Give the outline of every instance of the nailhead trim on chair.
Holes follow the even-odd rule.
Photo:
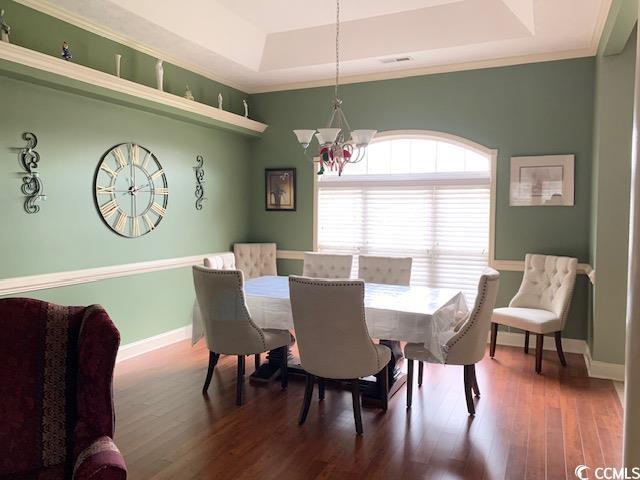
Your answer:
[[[362,301],[364,305],[364,283],[358,280],[346,281],[343,282],[330,280],[320,282],[316,280],[297,277],[289,277],[289,283],[296,283],[324,287],[359,287]],[[372,340],[371,344],[376,355],[376,359],[378,370],[379,371],[383,368],[380,364],[380,359],[377,350],[374,345]],[[366,331],[368,332],[368,327],[367,327],[363,308],[363,315],[361,319]]]
[[[202,269],[198,269],[198,271],[209,275],[225,276],[226,275],[234,275],[237,277],[238,287],[243,293],[244,298],[244,292],[242,286],[242,271],[238,270],[224,270],[208,269],[206,270]],[[263,352],[268,351],[266,343],[262,329],[255,324],[252,319],[251,316],[246,308],[246,302],[243,306],[249,323],[251,327],[257,331],[260,337],[261,341],[263,345]]]

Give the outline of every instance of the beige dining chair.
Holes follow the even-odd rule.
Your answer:
[[[502,325],[519,329],[525,331],[524,353],[528,353],[530,331],[536,335],[536,351],[535,370],[539,375],[542,370],[542,359],[544,338],[546,334],[553,333],[555,337],[556,350],[562,365],[566,367],[567,363],[562,349],[561,334],[565,325],[574,289],[577,269],[577,258],[532,254],[526,254],[523,279],[518,292],[507,307],[495,309],[493,313],[490,349],[490,356],[494,358],[497,342],[498,326]]]
[[[235,256],[233,252],[219,252],[204,258],[204,266],[208,268],[216,269],[221,270],[236,270]]]
[[[470,415],[475,415],[475,409],[472,390],[478,398],[480,394],[476,375],[475,364],[483,359],[486,349],[486,343],[498,288],[499,274],[496,270],[488,268],[480,276],[475,304],[470,314],[461,324],[456,326],[452,337],[445,344],[443,350],[447,352],[445,364],[450,365],[463,365],[464,388],[467,406]],[[423,343],[409,343],[405,346],[404,353],[408,361],[407,396],[407,407],[410,408],[412,403],[413,375],[413,361],[418,360],[421,366],[422,362],[435,363],[440,363],[425,347]],[[422,369],[419,374],[418,385],[422,385]]]
[[[364,302],[364,282],[360,280],[329,280],[292,276],[289,280],[291,307],[298,345],[301,365],[307,374],[304,400],[299,417],[300,426],[305,422],[310,407],[315,379],[319,379],[320,400],[324,399],[324,379],[350,380],[354,415],[357,435],[361,435],[363,431],[362,424],[359,378],[376,375],[383,391],[383,410],[387,409],[388,371],[387,365],[391,357],[391,352],[385,345],[375,345],[369,335],[365,321]]]
[[[312,252],[304,252],[303,276],[311,278],[339,279],[349,279],[351,275],[351,271],[353,259],[353,255],[335,254],[328,254]]]
[[[249,279],[262,276],[273,276],[277,275],[276,255],[276,243],[234,243],[235,264],[237,268],[243,272],[246,279]]]
[[[245,356],[258,354],[282,348],[281,385],[283,389],[287,389],[287,349],[291,342],[291,336],[288,330],[262,329],[253,322],[246,305],[243,284],[243,273],[239,270],[218,270],[194,265],[193,270],[194,284],[203,322],[206,343],[210,353],[208,369],[202,393],[206,395],[216,365],[221,354],[238,356],[237,370],[236,403],[241,406],[242,399],[245,369]]]
[[[407,257],[403,258],[397,257],[371,256],[365,255],[358,256],[358,278],[363,280],[367,283],[372,283],[392,285],[402,285],[409,286],[411,278],[412,257]]]

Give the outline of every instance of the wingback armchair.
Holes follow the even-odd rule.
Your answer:
[[[27,298],[0,299],[0,418],[0,478],[23,479],[71,479],[121,480],[127,477],[124,459],[113,442],[114,424],[112,389],[113,370],[120,339],[117,329],[101,306],[69,307]]]

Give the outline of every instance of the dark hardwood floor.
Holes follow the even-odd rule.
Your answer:
[[[562,368],[554,351],[544,351],[543,375],[534,373],[534,356],[515,348],[498,346],[494,361],[486,357],[476,368],[482,398],[476,401],[476,417],[468,417],[465,401],[462,367],[426,365],[423,387],[414,386],[412,410],[406,410],[406,387],[390,400],[388,411],[363,407],[364,437],[355,436],[350,392],[327,387],[325,400],[319,403],[316,389],[307,421],[301,428],[297,423],[304,390],[304,379],[292,377],[287,391],[281,391],[279,381],[266,386],[255,386],[246,380],[243,407],[235,406],[236,358],[221,356],[206,398],[201,393],[208,362],[208,352],[202,342],[194,349],[186,341],[118,364],[115,377],[116,441],[128,464],[131,479],[427,479],[573,479],[576,465],[616,466],[620,463],[622,408],[612,382],[588,378],[582,357],[567,353],[568,367]],[[253,361],[247,361],[247,377],[253,370]]]

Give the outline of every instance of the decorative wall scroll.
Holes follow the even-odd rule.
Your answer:
[[[196,158],[197,165],[194,167],[196,180],[196,184],[195,193],[196,199],[195,206],[196,210],[201,210],[203,207],[203,202],[206,198],[204,196],[204,175],[205,173],[203,167],[204,161],[202,156],[198,155]]]
[[[20,151],[20,162],[25,171],[26,175],[22,179],[23,183],[21,187],[22,194],[26,196],[24,203],[24,209],[26,213],[31,214],[39,213],[40,207],[36,202],[46,200],[43,183],[37,170],[39,166],[40,157],[39,153],[34,150],[37,145],[37,137],[31,132],[23,132],[22,137],[27,143],[26,147]]]

